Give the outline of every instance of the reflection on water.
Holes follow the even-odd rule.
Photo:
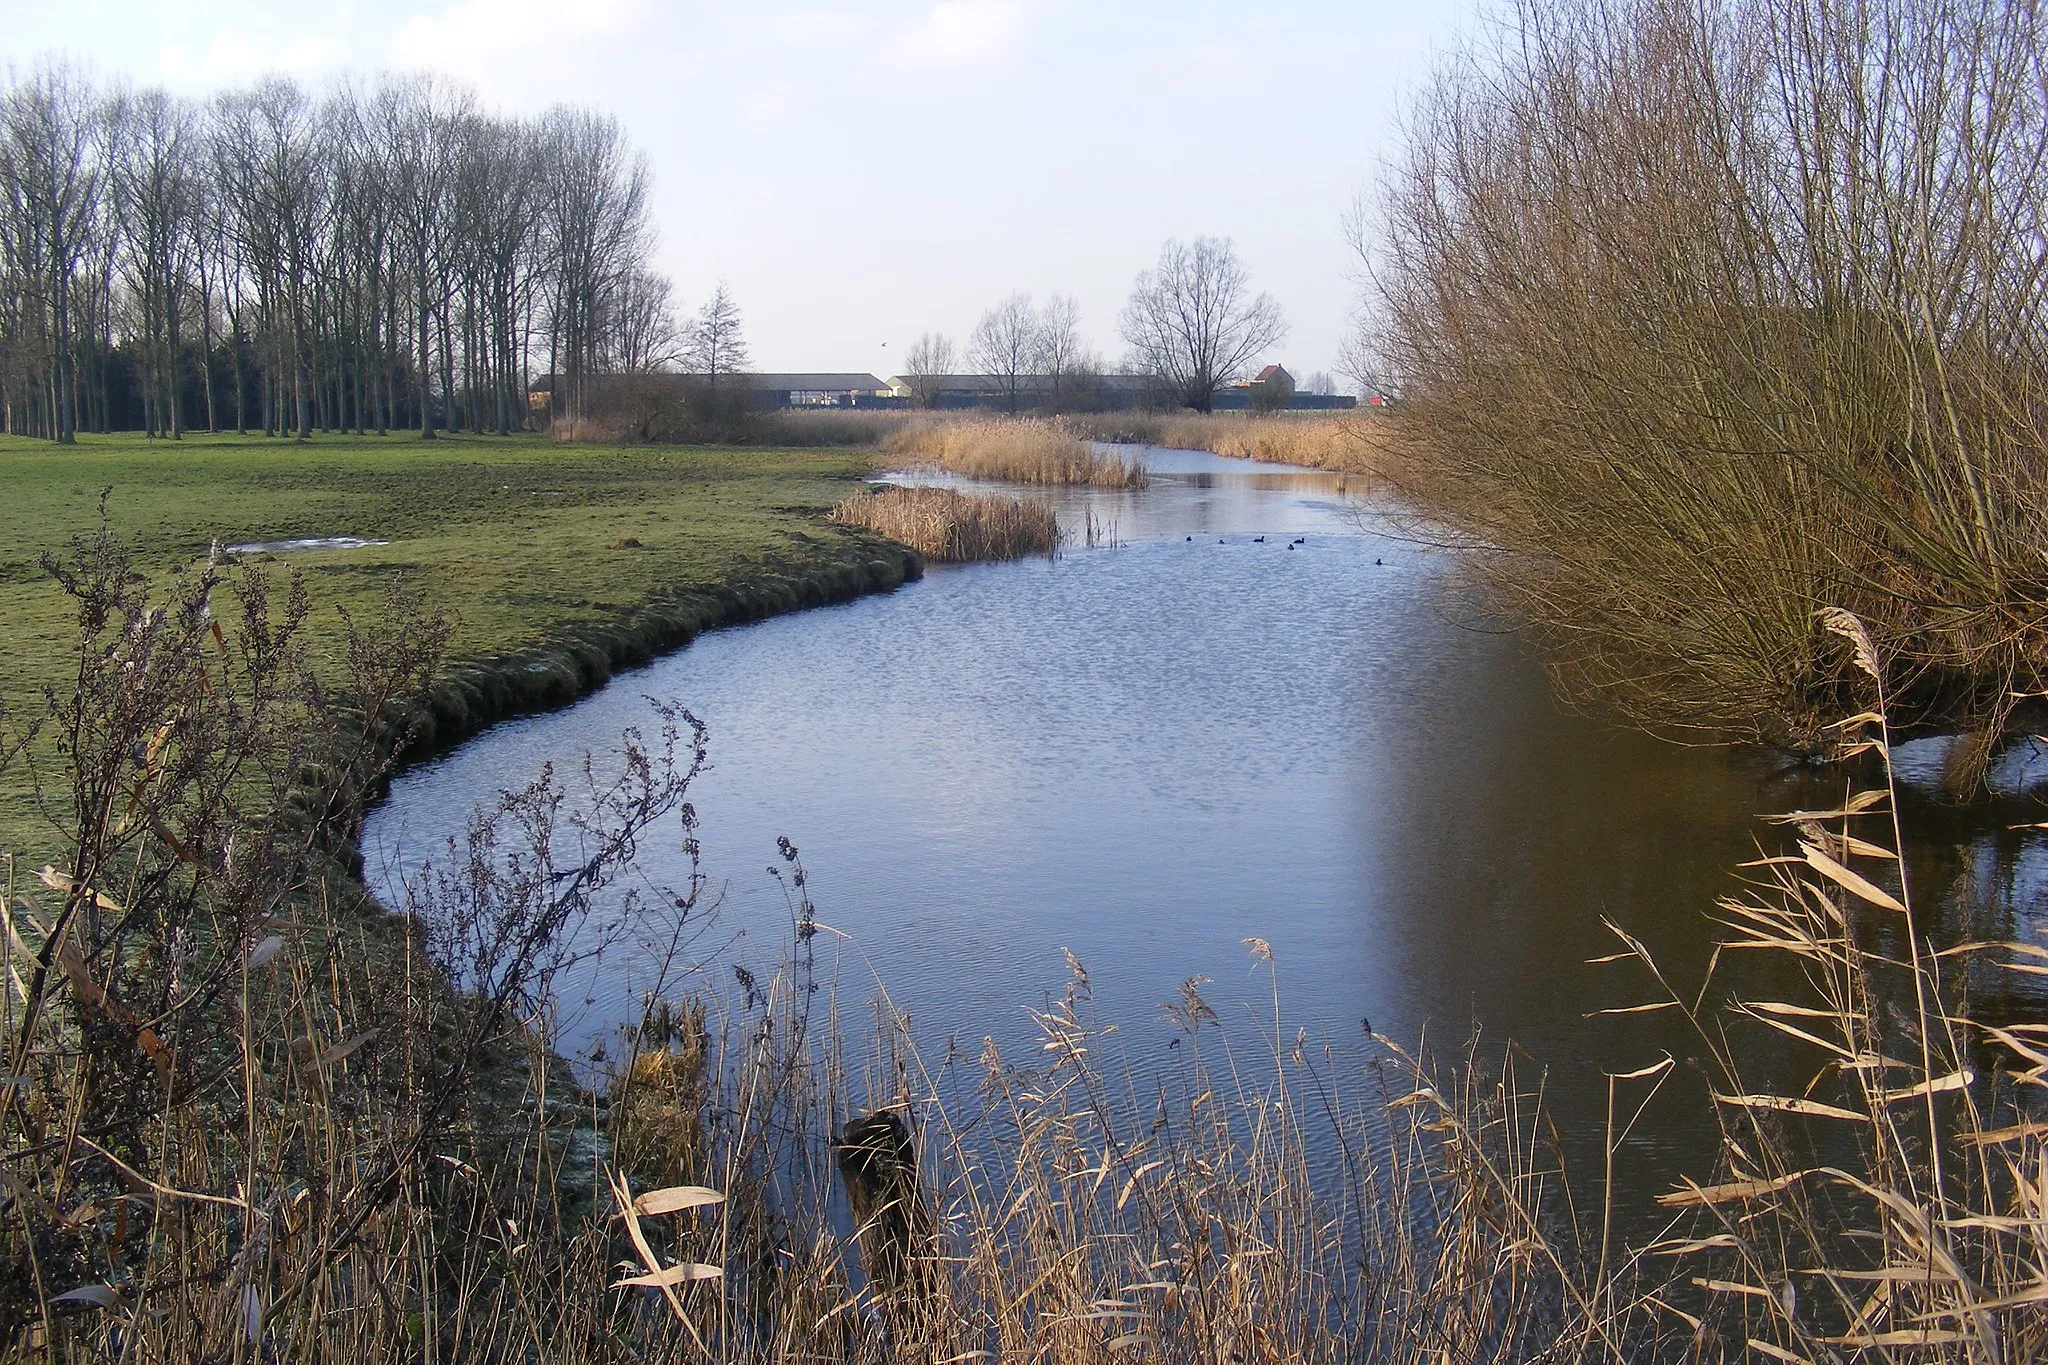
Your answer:
[[[1840,796],[1840,782],[1752,754],[1671,747],[1561,710],[1518,638],[1486,628],[1460,599],[1447,561],[1409,541],[1339,476],[1152,451],[1149,490],[1032,490],[1074,517],[1115,524],[1122,547],[1002,565],[943,568],[891,594],[716,633],[561,712],[510,723],[398,779],[364,841],[394,903],[397,876],[459,827],[473,804],[649,720],[649,694],[686,705],[710,724],[713,767],[694,792],[707,873],[727,892],[723,924],[744,938],[731,951],[773,957],[789,924],[782,887],[765,873],[781,833],[800,845],[821,917],[871,958],[924,1041],[973,1053],[992,1034],[1012,1057],[1035,1052],[1022,1010],[1059,989],[1069,948],[1090,968],[1099,1013],[1118,1022],[1134,1062],[1166,1048],[1172,1033],[1156,1007],[1190,974],[1212,976],[1207,998],[1239,1028],[1253,1023],[1268,989],[1240,942],[1254,934],[1271,942],[1290,1021],[1322,1030],[1346,1061],[1367,1055],[1360,1020],[1400,1040],[1513,1039],[1544,1064],[1568,1137],[1589,1144],[1604,1107],[1603,1073],[1697,1050],[1667,1015],[1587,1016],[1652,997],[1642,974],[1586,961],[1617,948],[1603,917],[1642,937],[1681,983],[1699,978],[1711,949],[1706,913],[1768,832],[1751,815]],[[1918,888],[1938,893],[1944,935],[2018,937],[2039,931],[2048,853],[2008,819],[1940,813],[1908,861]],[[1620,1175],[1641,1202],[1707,1151],[1699,1080],[1683,1078],[1631,1140]],[[635,963],[612,962],[579,1026],[586,1042],[634,1012],[641,982]],[[656,881],[680,882],[684,868],[664,849],[648,849],[642,867]]]
[[[1150,486],[1139,490],[1080,487],[1014,488],[1008,490],[1049,504],[1056,510],[1067,545],[1085,545],[1091,520],[1100,540],[1118,543],[1176,537],[1278,534],[1275,515],[1284,517],[1289,537],[1310,532],[1349,532],[1356,529],[1355,503],[1369,491],[1359,476],[1154,447],[1097,446],[1113,453],[1142,459],[1150,475]],[[892,482],[987,490],[990,484],[928,470],[905,470],[885,476]]]

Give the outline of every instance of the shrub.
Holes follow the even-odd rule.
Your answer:
[[[1482,553],[1486,582],[1539,628],[1566,688],[1657,727],[1822,752],[1845,678],[1812,643],[1811,615],[1827,605],[1854,608],[1900,667],[1900,714],[1997,734],[2018,695],[2048,686],[2048,461],[2040,343],[2048,322],[2037,258],[2048,180],[2033,173],[2048,124],[2048,39],[2033,8],[1896,0],[1846,8],[1816,0],[1721,0],[1693,7],[1634,0],[1517,5],[1499,36],[1450,58],[1413,108],[1409,141],[1367,236],[1380,291],[1377,359],[1403,398],[1401,482],[1412,499]]]

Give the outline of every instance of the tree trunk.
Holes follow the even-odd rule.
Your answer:
[[[419,289],[418,325],[416,329],[416,340],[418,367],[418,386],[420,403],[419,427],[421,439],[434,439],[435,434],[429,399],[432,369],[430,351],[430,343],[432,319],[426,281],[422,270]]]

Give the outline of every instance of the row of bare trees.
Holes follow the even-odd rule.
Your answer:
[[[1027,405],[1058,406],[1102,371],[1102,361],[1079,336],[1080,305],[1070,296],[1052,294],[1041,307],[1028,292],[1014,292],[982,314],[962,354],[951,338],[942,333],[924,332],[905,355],[906,371],[914,402],[921,407],[934,407],[947,380],[956,374],[961,360],[1000,388],[1006,410],[1014,412]]]
[[[1168,240],[1155,268],[1140,273],[1120,321],[1120,332],[1129,349],[1123,371],[1153,378],[1161,399],[1207,413],[1218,390],[1244,373],[1253,361],[1287,335],[1285,316],[1271,295],[1250,293],[1249,273],[1228,238],[1198,237],[1191,243]],[[1081,339],[1079,306],[1071,296],[1051,295],[1041,307],[1027,291],[1011,294],[982,315],[967,344],[964,360],[999,391],[1008,412],[1025,405],[1061,407],[1087,391],[1090,381],[1104,372],[1102,360]],[[925,332],[908,352],[906,376],[919,406],[933,406],[959,355],[950,337]]]
[[[595,374],[650,365],[674,327],[667,317],[668,283],[650,270],[649,170],[610,115],[562,106],[530,120],[488,114],[469,91],[432,76],[386,76],[317,93],[279,77],[202,102],[101,82],[51,62],[0,83],[0,418],[7,431],[69,441],[80,430],[142,429],[173,438],[192,425],[301,435],[326,430],[514,430],[527,422],[529,380],[541,371],[556,376],[554,403],[572,410]]]

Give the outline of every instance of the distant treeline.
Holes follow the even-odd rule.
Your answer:
[[[526,376],[543,371],[563,376],[561,400],[573,406],[590,374],[641,366],[668,325],[668,282],[650,271],[649,170],[610,115],[562,106],[531,120],[485,114],[467,91],[429,76],[382,77],[317,94],[281,77],[203,101],[99,82],[63,64],[47,64],[0,84],[0,420],[7,432],[67,440],[79,430],[140,429],[170,437],[195,427],[308,434],[314,429],[516,430],[526,420]]]

